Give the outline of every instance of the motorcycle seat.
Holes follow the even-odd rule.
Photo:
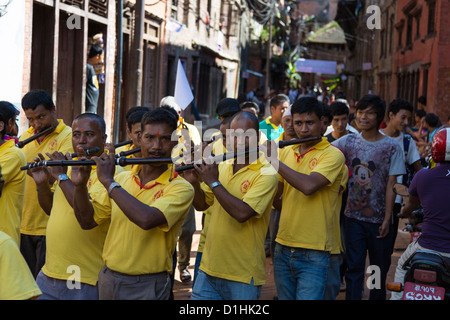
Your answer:
[[[405,269],[406,266],[419,263],[426,263],[435,265],[439,265],[443,266],[446,270],[443,271],[449,272],[450,270],[450,258],[445,257],[435,252],[422,250],[419,250],[410,256],[404,264],[403,268]]]

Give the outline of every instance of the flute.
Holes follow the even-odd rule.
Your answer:
[[[141,151],[141,148],[140,147],[126,151],[121,151],[117,156],[116,154],[116,158],[123,157],[125,157],[132,154],[137,153]]]
[[[57,128],[54,126],[52,126],[22,141],[20,141],[15,145],[19,148],[22,148],[27,144],[39,138],[40,137],[50,133],[52,132]]]
[[[26,170],[40,166],[42,166],[41,162],[35,162],[33,163],[27,164],[27,165],[20,168],[22,170]],[[85,150],[86,154],[89,156],[95,155],[95,154],[99,152],[100,148],[98,147],[93,147],[93,148]],[[70,155],[72,158],[77,157],[77,153],[75,152],[70,154]]]
[[[116,144],[114,144],[115,149],[116,148],[120,148],[119,147],[133,143],[133,141],[132,140],[128,140],[126,141],[120,142]]]
[[[37,162],[30,164],[30,168],[41,166],[91,166],[96,165],[95,160],[46,160]],[[168,164],[172,163],[172,158],[130,158],[123,157],[114,159],[116,165],[124,166],[136,164]],[[19,168],[22,170],[26,170],[29,165]]]
[[[88,156],[92,156],[99,152],[100,150],[100,148],[98,147],[95,147],[85,150],[86,155]],[[70,154],[71,158],[74,158],[78,156],[77,152],[75,152]]]
[[[236,158],[240,156],[247,155],[254,152],[258,152],[258,148],[248,150],[244,151],[235,153],[226,153],[222,155],[212,157],[210,158],[214,160],[214,162],[221,162]],[[189,170],[194,168],[194,164],[190,164],[188,165],[182,166],[175,169],[178,173],[183,172],[181,171]],[[202,161],[203,165],[204,164],[206,162]]]
[[[317,136],[315,137],[306,138],[300,139],[296,139],[288,140],[286,141],[282,140],[278,142],[278,148],[284,148],[284,147],[296,144],[300,144],[302,143],[309,142],[321,139],[323,138],[321,136]]]
[[[222,162],[231,159],[236,158],[240,156],[249,154],[253,152],[257,152],[259,148],[254,148],[256,149],[251,149],[246,151],[235,153],[225,153],[227,154],[217,156],[212,158],[215,161]],[[287,141],[279,141],[278,144],[278,148],[282,148],[286,146],[308,142],[314,141],[317,140],[322,139],[321,135],[316,137],[314,137],[299,139],[295,139]],[[190,164],[188,165],[182,166],[175,169],[177,172],[181,172],[187,170],[193,169],[194,168],[194,164]],[[203,160],[203,164],[205,163]]]

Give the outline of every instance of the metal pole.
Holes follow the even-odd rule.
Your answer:
[[[269,26],[268,39],[267,43],[266,54],[266,68],[265,89],[265,94],[266,98],[269,95],[270,91],[269,85],[270,83],[270,69],[271,49],[272,27],[273,10],[272,6],[272,2],[270,3],[271,7],[271,11],[269,21],[268,20]],[[265,117],[271,116],[270,115],[270,100],[266,101],[265,110]]]
[[[117,63],[117,75],[116,106],[114,124],[114,143],[118,143],[119,139],[119,133],[120,125],[119,127],[121,108],[121,95],[122,73],[123,51],[123,0],[117,0],[117,14],[118,26],[116,35],[118,48]]]

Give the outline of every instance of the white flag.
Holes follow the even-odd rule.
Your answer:
[[[183,67],[180,60],[178,60],[178,64],[176,77],[175,90],[174,97],[176,102],[180,107],[183,110],[190,104],[194,97],[187,78]]]
[[[182,24],[176,20],[171,18],[169,18],[166,23],[166,30],[177,32],[178,32],[182,29],[183,25],[184,24]]]

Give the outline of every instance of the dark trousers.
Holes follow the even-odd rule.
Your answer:
[[[21,234],[20,250],[32,273],[35,279],[39,273],[41,269],[45,263],[46,247],[46,237],[44,236],[33,235]]]
[[[369,223],[346,217],[345,216],[344,225],[347,269],[345,274],[346,286],[346,300],[361,300],[364,286],[364,276],[366,272],[366,257],[368,251],[369,257],[369,264],[379,268],[379,278],[376,282],[380,285],[379,288],[374,288],[370,290],[369,300],[386,300],[386,288],[385,286],[387,273],[389,269],[391,261],[392,240],[393,232],[391,224],[389,234],[384,238],[378,238],[380,224]]]

